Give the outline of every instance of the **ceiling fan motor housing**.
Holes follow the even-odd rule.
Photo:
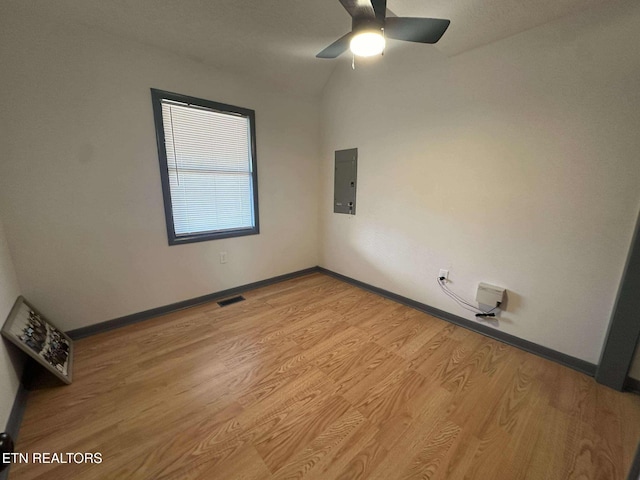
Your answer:
[[[352,31],[345,34],[316,55],[317,58],[331,59],[336,58],[349,49],[357,56],[373,56],[384,51],[386,38],[421,43],[433,44],[437,42],[448,28],[450,21],[443,19],[412,17],[399,17],[393,16],[387,18],[386,0],[338,0],[352,18]]]
[[[352,33],[355,34],[371,31],[380,32],[384,27],[384,21],[373,18],[352,17]]]

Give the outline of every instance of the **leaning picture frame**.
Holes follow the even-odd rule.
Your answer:
[[[16,301],[10,313],[1,330],[1,334],[32,358],[39,364],[67,385],[72,383],[73,355],[73,340],[56,326],[20,295]]]

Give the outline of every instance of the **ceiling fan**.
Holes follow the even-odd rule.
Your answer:
[[[343,36],[316,55],[317,58],[336,58],[348,49],[352,51],[354,55],[366,57],[383,53],[385,46],[385,37],[407,41],[431,44],[436,43],[442,36],[450,24],[450,20],[428,18],[387,16],[386,0],[339,0],[342,5],[352,17],[352,31]]]

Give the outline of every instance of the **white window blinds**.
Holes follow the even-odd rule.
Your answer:
[[[249,118],[238,114],[220,112],[197,106],[183,104],[162,99],[162,112],[168,173],[174,226],[176,236],[185,236],[199,233],[246,229],[254,227],[251,135]]]

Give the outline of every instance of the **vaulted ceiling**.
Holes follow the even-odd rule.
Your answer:
[[[273,82],[300,93],[318,95],[336,66],[337,61],[316,59],[315,54],[338,37],[350,30],[350,17],[337,0],[60,0],[53,1],[33,0],[4,0],[6,5],[44,15],[54,20],[80,23],[109,33],[164,49],[225,70],[250,75]],[[438,44],[419,46],[425,49],[436,49],[447,56],[455,55],[532,28],[550,21],[611,0],[388,0],[388,6],[397,16],[419,16],[451,19],[451,26]],[[403,42],[391,41],[389,53],[398,48],[416,48]]]

